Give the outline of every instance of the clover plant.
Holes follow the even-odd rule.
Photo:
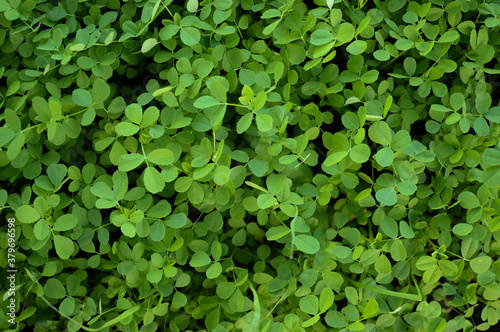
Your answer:
[[[0,326],[3,331],[241,331],[245,332],[328,331],[492,331],[500,320],[500,113],[499,98],[500,2],[496,0],[370,0],[187,0],[0,0],[0,211],[3,226],[0,235],[1,298]],[[15,295],[9,295],[8,221],[15,218]],[[15,300],[16,321],[12,325],[7,305]]]

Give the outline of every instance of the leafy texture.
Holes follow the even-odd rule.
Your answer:
[[[500,318],[499,246],[500,236],[500,165],[499,46],[500,6],[497,1],[471,1],[209,0],[88,1],[0,0],[0,212],[3,223],[0,266],[4,271],[15,270],[15,294],[10,294],[11,279],[1,278],[0,321],[1,331],[295,331],[497,331]],[[9,304],[15,300],[16,324],[9,322]]]

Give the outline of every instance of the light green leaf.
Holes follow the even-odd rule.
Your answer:
[[[296,236],[295,235],[293,243],[297,248],[299,250],[307,254],[315,254],[320,248],[320,244],[318,240],[312,236],[308,235],[301,234]]]
[[[141,165],[144,161],[145,159],[144,155],[135,153],[130,153],[132,154],[125,154],[120,156],[118,160],[118,169],[123,172],[128,172],[136,168]]]
[[[25,205],[18,208],[15,212],[15,214],[18,220],[22,223],[33,223],[40,219],[41,217],[40,213],[34,208],[30,206]]]
[[[160,192],[164,189],[165,185],[165,181],[161,175],[161,174],[155,167],[151,166],[148,166],[144,172],[144,184],[147,190],[152,193],[154,194]]]
[[[192,267],[202,267],[207,265],[211,263],[211,260],[207,253],[202,251],[198,251],[194,253],[189,263]]]
[[[172,151],[162,148],[164,149],[157,149],[150,152],[147,156],[148,161],[154,164],[165,166],[172,164],[174,161],[174,156]]]
[[[371,298],[367,303],[363,311],[363,316],[362,314],[363,319],[368,319],[374,316],[378,313],[379,308],[378,303],[374,298]]]
[[[72,214],[67,214],[58,218],[55,222],[52,228],[56,231],[67,231],[72,229],[78,224],[78,220],[76,216]]]
[[[378,121],[371,125],[368,131],[368,135],[371,140],[376,143],[383,145],[389,145],[391,142],[392,138],[391,131],[389,126],[386,122],[382,121]]]
[[[338,163],[344,159],[348,154],[348,152],[346,151],[339,151],[331,154],[326,158],[324,162],[325,166],[332,166]]]
[[[185,214],[183,213],[179,213],[168,216],[165,220],[165,225],[172,228],[180,228],[184,227],[187,223],[187,218]]]
[[[382,188],[377,191],[375,195],[377,200],[381,203],[385,205],[390,206],[395,205],[397,201],[397,195],[394,189],[392,188]]]
[[[181,29],[180,36],[183,43],[188,46],[193,46],[197,44],[200,41],[201,35],[199,30],[193,27],[185,27]]]
[[[478,274],[484,273],[484,272],[488,271],[492,263],[493,262],[491,257],[487,256],[481,256],[475,258],[470,261],[470,265],[473,271],[477,273]]]
[[[50,297],[48,298],[59,299],[64,298],[66,295],[66,290],[63,285],[58,279],[54,278],[49,278],[46,282],[43,288],[45,296]]]
[[[57,255],[62,259],[69,259],[69,258],[73,252],[74,248],[74,245],[72,240],[66,237],[59,235],[54,235],[54,244]]]
[[[88,107],[93,104],[92,103],[92,96],[90,92],[84,89],[79,88],[72,91],[73,100],[78,106],[87,107]]]

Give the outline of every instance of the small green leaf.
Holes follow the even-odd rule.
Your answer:
[[[318,240],[312,236],[308,235],[301,234],[296,236],[295,237],[293,243],[297,248],[299,250],[307,254],[315,254],[320,248],[320,244]]]
[[[140,129],[141,128],[137,125],[129,122],[121,122],[115,126],[115,130],[118,135],[125,136],[130,136],[136,134]]]
[[[78,224],[78,220],[76,216],[72,214],[67,214],[58,218],[55,222],[53,228],[56,231],[67,231],[72,229]]]
[[[84,89],[79,88],[72,91],[73,101],[79,106],[84,107],[88,107],[93,104],[92,103],[92,96],[90,92]]]
[[[371,298],[367,303],[363,311],[363,319],[368,319],[374,316],[378,313],[379,307],[378,302],[373,298]]]
[[[355,40],[357,41],[353,41],[346,49],[349,53],[353,55],[357,55],[361,54],[366,50],[367,46],[367,45],[366,41],[362,40]]]
[[[376,143],[383,145],[389,145],[391,142],[392,138],[391,131],[389,126],[386,122],[382,121],[378,121],[371,125],[371,126],[368,131],[368,135],[370,139]]]
[[[218,100],[211,96],[203,96],[199,98],[194,102],[193,106],[197,107],[195,108],[203,109],[215,106],[220,104],[220,102]]]
[[[118,169],[123,172],[128,172],[136,168],[142,164],[145,160],[145,159],[144,155],[135,153],[130,153],[132,154],[125,154],[119,157],[118,162]]]
[[[58,279],[54,278],[49,278],[46,282],[43,288],[44,292],[45,295],[50,298],[57,299],[61,299],[65,297],[66,295],[66,290],[63,285]]]
[[[329,288],[323,288],[320,295],[319,305],[319,309],[321,313],[325,312],[333,305],[334,301],[334,295],[333,291]]]
[[[312,45],[314,45],[319,46],[324,45],[334,40],[334,37],[330,31],[322,29],[318,29],[312,32],[311,36],[310,41]]]
[[[179,213],[171,215],[165,220],[165,224],[169,227],[174,228],[180,228],[184,227],[187,223],[187,218],[185,214],[183,213]]]
[[[315,315],[318,311],[319,306],[319,302],[317,297],[311,294],[310,294],[300,299],[299,304],[300,309],[306,313],[310,314],[311,315]]]
[[[484,272],[488,271],[492,263],[493,262],[491,257],[487,256],[481,256],[475,258],[470,261],[470,265],[473,271],[477,273],[478,274],[484,273]]]
[[[143,44],[141,48],[141,52],[144,53],[146,53],[156,46],[158,43],[159,42],[155,39],[157,38],[148,38]]]
[[[395,205],[397,201],[397,195],[394,189],[392,188],[383,188],[378,190],[375,194],[377,200],[381,203],[385,205],[390,206]]]
[[[69,259],[69,258],[73,252],[74,248],[74,245],[72,240],[66,237],[59,235],[54,235],[54,244],[57,255],[62,259]]]
[[[201,35],[199,30],[193,27],[185,27],[181,29],[180,35],[182,42],[188,46],[193,46],[197,44],[200,41]]]
[[[165,166],[172,164],[174,161],[174,157],[173,152],[167,149],[157,149],[152,151],[147,155],[147,159],[149,163],[150,162],[154,164]]]
[[[260,195],[259,196],[257,200],[257,204],[259,208],[260,209],[267,209],[274,206],[277,202],[277,199],[269,194],[265,193]]]
[[[155,167],[151,166],[148,166],[144,172],[144,184],[147,190],[152,193],[154,194],[160,192],[164,189],[165,185],[165,181],[161,175],[161,174]]]
[[[194,253],[189,263],[192,267],[202,267],[207,265],[211,263],[211,260],[207,253],[202,251],[198,251]]]
[[[22,223],[33,223],[40,219],[41,217],[40,213],[34,208],[30,206],[25,205],[18,208],[15,212],[15,214],[18,220]]]
[[[457,224],[452,228],[453,233],[460,236],[465,236],[472,232],[473,226],[469,224],[461,223]]]
[[[338,163],[344,159],[348,154],[348,151],[339,151],[331,154],[325,159],[324,164],[326,166],[332,166]]]

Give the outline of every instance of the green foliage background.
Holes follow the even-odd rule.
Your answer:
[[[471,0],[393,1],[193,0],[78,1],[0,0],[0,141],[1,219],[16,218],[17,326],[7,322],[7,226],[0,234],[1,297],[0,325],[2,330],[87,331],[459,331],[487,330],[499,322],[500,178],[498,65],[500,2]]]

